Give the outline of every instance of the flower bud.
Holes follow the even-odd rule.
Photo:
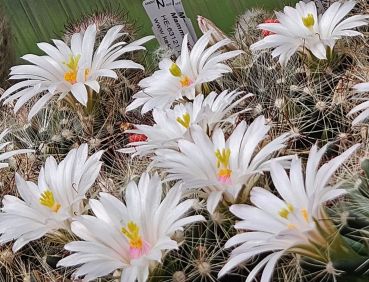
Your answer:
[[[203,34],[207,33],[207,32],[211,31],[211,35],[209,43],[211,45],[213,45],[218,42],[225,39],[229,39],[229,37],[211,21],[208,19],[204,17],[200,16],[197,17],[198,25]],[[229,51],[234,50],[238,50],[239,48],[232,42],[231,42],[224,47]]]
[[[143,134],[131,134],[130,136],[129,134],[128,140],[129,138],[129,143],[138,142],[143,142],[147,140],[147,136]]]
[[[264,37],[274,34],[274,33],[268,30],[262,30],[262,34]],[[278,19],[271,19],[269,18],[265,20],[264,23],[279,23]]]

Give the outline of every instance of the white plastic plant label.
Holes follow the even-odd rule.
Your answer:
[[[153,25],[152,28],[155,35],[162,47],[166,47],[172,50],[174,54],[178,56],[180,54],[182,42],[185,34],[188,34],[189,45],[193,46],[197,39],[193,26],[189,18],[186,17],[184,9],[181,0],[144,0],[143,5]]]

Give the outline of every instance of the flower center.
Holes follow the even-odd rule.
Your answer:
[[[225,184],[230,184],[231,182],[231,177],[232,171],[230,168],[229,160],[230,160],[231,151],[229,148],[225,149],[225,148],[221,150],[217,149],[215,155],[217,159],[218,175],[217,173],[218,179],[219,181]]]
[[[57,213],[61,206],[59,203],[55,201],[53,194],[50,190],[45,190],[41,195],[39,199],[40,204],[47,207],[53,211],[53,212]]]
[[[64,74],[64,79],[68,82],[72,84],[75,84],[77,81],[77,73],[74,71],[69,71]]]
[[[279,216],[285,219],[289,219],[289,215],[292,213],[294,213],[295,209],[292,204],[287,204],[287,206],[286,208],[282,208],[279,212]],[[309,223],[309,214],[306,208],[302,208],[299,210],[302,218],[306,223]],[[295,226],[295,224],[289,223],[288,226],[289,230],[291,226]],[[299,216],[296,217],[299,218]]]
[[[187,129],[190,125],[190,121],[191,121],[189,113],[184,113],[182,117],[177,117],[176,121],[180,124]]]
[[[78,65],[81,55],[78,55],[74,56],[70,55],[69,57],[69,61],[64,63],[69,69],[70,70],[64,73],[64,80],[72,84],[73,84],[77,83],[78,67]],[[86,80],[90,73],[90,71],[87,67],[84,71],[84,79]]]
[[[289,205],[288,203],[287,208],[283,208],[279,211],[279,215],[283,218],[287,219],[290,213],[292,213],[294,211],[294,207],[290,204]]]
[[[192,80],[187,76],[182,76],[180,82],[182,87],[187,87],[191,85],[192,84]]]
[[[140,257],[145,254],[148,250],[148,245],[142,238],[140,234],[140,229],[137,224],[131,221],[127,222],[127,227],[122,227],[121,231],[126,237],[129,241],[130,247],[130,256],[132,259],[136,259]]]
[[[314,26],[315,22],[315,20],[313,14],[309,13],[306,17],[302,17],[302,21],[305,27],[306,27],[310,29]]]
[[[170,73],[174,76],[180,78],[180,82],[182,87],[187,87],[191,85],[193,83],[189,76],[183,74],[179,66],[175,63],[173,63],[169,69]]]

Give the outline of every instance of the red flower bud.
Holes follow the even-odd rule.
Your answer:
[[[137,142],[142,142],[147,140],[147,136],[143,134],[130,134],[128,138],[130,143]]]
[[[262,30],[262,34],[264,37],[274,34],[273,32],[266,30]],[[263,22],[266,23],[279,23],[278,19],[267,19]]]

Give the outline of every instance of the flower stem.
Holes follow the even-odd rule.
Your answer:
[[[95,107],[96,101],[96,97],[94,92],[93,89],[89,88],[88,89],[88,99],[86,108],[85,113],[88,115],[92,114],[93,111]]]

